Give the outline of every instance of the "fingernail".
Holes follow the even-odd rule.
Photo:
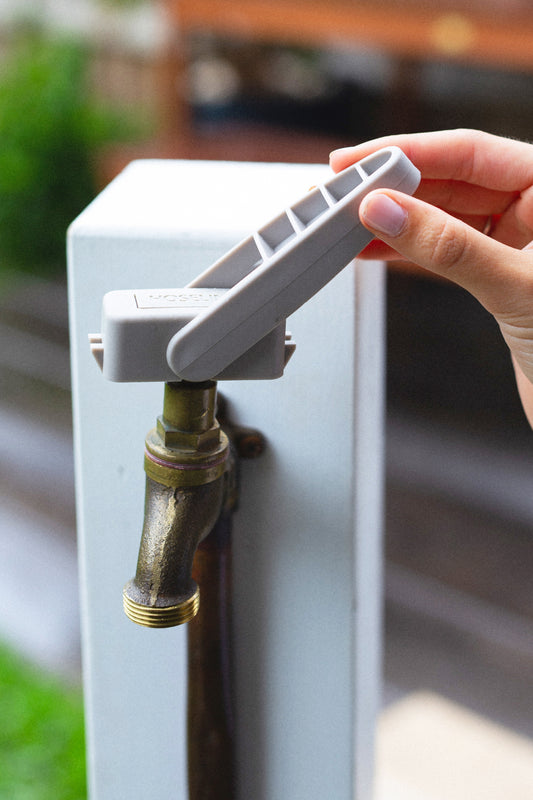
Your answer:
[[[395,237],[399,235],[405,227],[407,220],[407,213],[404,208],[385,194],[373,194],[363,201],[360,212],[363,220],[372,229],[391,237]]]

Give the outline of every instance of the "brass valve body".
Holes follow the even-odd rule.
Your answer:
[[[158,419],[156,428],[147,435],[145,457],[146,485],[144,524],[135,578],[126,584],[123,595],[125,613],[132,621],[145,626],[158,628],[174,626],[187,622],[196,615],[199,605],[199,590],[191,575],[194,551],[215,525],[223,504],[226,462],[229,450],[228,440],[215,419],[216,387],[215,382],[195,383],[182,382],[166,384],[163,416]]]

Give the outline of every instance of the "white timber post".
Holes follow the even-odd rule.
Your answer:
[[[267,441],[266,453],[255,462],[243,462],[240,504],[233,525],[233,598],[238,800],[371,800],[374,728],[379,701],[381,648],[383,376],[383,265],[355,261],[288,320],[298,348],[283,377],[274,381],[220,382],[234,421],[260,429]],[[144,437],[162,411],[163,384],[118,384],[105,381],[90,353],[88,335],[99,330],[102,296],[110,290],[183,287],[232,246],[330,174],[325,166],[179,161],[137,161],[120,174],[72,224],[69,234],[69,279],[84,679],[90,800],[146,799],[187,800],[186,747],[186,634],[182,628],[155,630],[135,626],[122,611],[122,586],[134,574],[142,527],[145,477],[143,469]]]

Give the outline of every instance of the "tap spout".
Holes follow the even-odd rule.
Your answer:
[[[146,487],[144,523],[135,577],[125,585],[123,596],[125,613],[133,622],[149,627],[170,627],[187,622],[196,615],[199,605],[199,589],[191,576],[194,554],[198,545],[214,527],[222,508],[225,488],[225,472],[229,449],[228,440],[215,419],[216,397],[216,383],[210,381],[202,383],[166,383],[163,415],[158,418],[156,427],[147,434],[145,456]]]

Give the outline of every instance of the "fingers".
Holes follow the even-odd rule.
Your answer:
[[[494,223],[491,235],[499,241],[501,241],[513,247],[520,248],[530,241],[533,234],[533,188],[532,187],[522,192],[508,207]]]
[[[533,232],[533,146],[512,140],[473,130],[456,130],[384,137],[358,146],[335,151],[331,155],[331,165],[337,171],[382,147],[398,145],[422,172],[422,180],[416,196],[459,217],[479,230],[489,229],[492,238],[518,249],[531,239]]]
[[[460,181],[428,179],[423,178],[415,195],[421,199],[455,214],[470,214],[490,216],[504,213],[519,196],[520,192],[505,192],[477,186]]]
[[[330,156],[330,164],[336,172],[383,147],[395,145],[401,148],[405,154],[420,170],[425,179],[439,179],[461,181],[505,192],[518,192],[533,184],[533,147],[525,143],[474,130],[459,129],[455,130],[383,137],[357,146],[334,151]]]
[[[475,131],[459,130],[381,138],[356,147],[335,151],[330,158],[331,167],[337,172],[382,147],[397,145],[422,172],[422,181],[415,197],[388,190],[375,190],[362,201],[359,212],[362,223],[377,237],[363,252],[362,257],[388,258],[397,254],[440,276],[450,279],[470,292],[494,315],[513,356],[521,396],[529,418],[533,426],[533,203],[533,146]]]
[[[376,236],[403,256],[434,273],[450,279],[474,294],[487,309],[496,315],[508,314],[517,302],[522,307],[526,295],[531,297],[533,289],[531,254],[526,265],[524,253],[501,244],[446,213],[413,197],[388,190],[376,190],[368,195],[361,204],[359,215],[362,223]]]

